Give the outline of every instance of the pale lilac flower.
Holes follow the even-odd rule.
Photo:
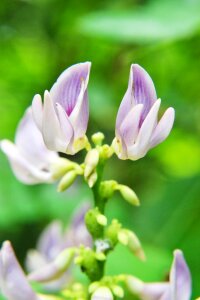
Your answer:
[[[85,62],[74,65],[64,71],[59,77],[49,92],[45,90],[44,98],[44,102],[42,105],[42,100],[40,95],[35,95],[32,105],[33,114],[36,123],[43,136],[46,146],[51,150],[52,150],[69,154],[73,154],[84,148],[87,141],[85,134],[87,127],[89,115],[88,102],[88,95],[87,88],[91,64],[90,62]]]
[[[45,268],[65,249],[76,246],[78,247],[82,244],[86,246],[91,246],[92,243],[91,238],[85,226],[84,221],[84,216],[89,207],[88,203],[82,204],[75,213],[71,223],[69,227],[64,230],[61,221],[54,221],[48,225],[42,233],[38,241],[36,249],[30,250],[27,255],[26,262],[27,270],[30,272],[29,277],[32,281],[37,281],[40,276],[40,272],[41,268]],[[71,271],[70,269],[57,279],[45,284],[45,288],[48,290],[57,290],[67,285],[71,281],[72,277]]]
[[[4,242],[2,247],[0,251],[0,290],[5,297],[9,300],[38,300],[40,299],[32,289],[28,282],[24,273],[16,258],[15,254],[11,245],[10,242],[6,241],[7,242]]]
[[[190,300],[191,294],[191,279],[190,272],[184,258],[183,253],[179,250],[174,251],[174,260],[171,268],[169,282],[163,283],[145,283],[129,275],[128,282],[128,286],[130,290],[134,293],[138,294],[142,300]]]
[[[21,181],[26,184],[35,184],[45,182],[52,182],[53,180],[52,174],[50,169],[51,165],[55,163],[59,158],[58,154],[54,152],[47,149],[43,141],[42,136],[34,122],[32,117],[32,113],[30,108],[28,108],[18,126],[16,133],[15,140],[15,144],[8,140],[2,140],[0,143],[0,148],[7,156],[13,171],[16,177]]]
[[[136,64],[131,65],[128,88],[119,108],[116,121],[116,137],[113,142],[113,148],[120,159],[127,159],[136,160],[145,156],[149,149],[154,147],[166,139],[172,128],[175,114],[173,108],[168,108],[160,120],[158,122],[158,114],[161,102],[157,97],[153,82],[149,75],[143,68]]]

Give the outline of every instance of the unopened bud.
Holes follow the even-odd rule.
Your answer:
[[[94,292],[100,285],[100,284],[98,281],[96,282],[91,283],[88,290],[90,294]]]
[[[115,191],[117,186],[118,186],[118,183],[116,181],[112,180],[109,180],[101,182],[100,189],[100,194],[102,198],[108,199],[112,197],[114,192]]]
[[[61,192],[65,190],[71,186],[75,180],[77,176],[77,172],[74,170],[72,170],[70,171],[64,175],[60,182],[59,183],[58,188],[58,192]]]
[[[118,234],[118,239],[120,243],[128,247],[139,259],[144,260],[145,260],[145,255],[140,242],[137,236],[132,231],[125,229],[121,229]]]
[[[92,188],[96,182],[98,178],[97,172],[96,171],[92,173],[87,180],[88,182],[89,187]]]
[[[110,158],[113,154],[114,153],[113,148],[106,144],[102,146],[101,149],[100,153],[101,157],[101,158],[106,159]]]
[[[100,286],[102,287],[98,287],[92,295],[91,298],[91,300],[113,300],[114,298],[113,299],[113,295],[112,293],[108,287],[106,287]]]
[[[117,285],[113,285],[112,288],[111,286],[113,294],[117,297],[122,298],[124,297],[124,291],[122,287]]]
[[[97,164],[98,166],[99,158],[99,153],[97,149],[91,149],[87,154],[85,160],[85,165],[84,176],[86,180],[93,172],[96,168]]]
[[[38,295],[37,299],[44,300],[62,300],[64,299],[57,296],[50,295],[40,294],[36,294]]]
[[[98,132],[94,134],[93,134],[91,138],[93,142],[96,146],[101,146],[103,141],[105,137],[103,133],[99,132]]]
[[[110,225],[108,227],[105,232],[105,236],[110,242],[112,247],[113,247],[117,244],[118,240],[118,234],[121,229],[121,224],[117,221],[119,220],[114,219]]]
[[[128,186],[122,185],[119,184],[116,189],[117,190],[119,190],[123,198],[128,202],[133,205],[138,206],[140,205],[139,199],[138,198],[134,191],[130,188]]]
[[[54,179],[57,179],[61,177],[66,173],[71,170],[72,170],[77,167],[76,166],[77,164],[67,159],[60,157],[51,165],[51,171]]]
[[[95,209],[91,209],[86,213],[85,218],[85,223],[87,228],[90,233],[94,238],[98,238],[102,236],[103,231],[103,227],[106,226],[107,222],[107,220],[105,216],[100,213],[98,208],[93,208]]]

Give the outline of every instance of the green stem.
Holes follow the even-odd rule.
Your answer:
[[[100,194],[100,185],[102,180],[103,174],[105,163],[105,161],[104,160],[99,163],[99,164],[96,171],[97,171],[98,178],[95,184],[92,189],[93,190],[94,200],[95,206],[99,208],[99,211],[103,214],[104,214],[105,206],[107,199],[103,198]]]

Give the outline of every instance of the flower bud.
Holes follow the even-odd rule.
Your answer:
[[[111,286],[111,288],[113,293],[116,297],[123,298],[124,296],[124,290],[118,285],[115,285]]]
[[[96,171],[92,173],[89,177],[87,181],[88,181],[88,184],[90,188],[92,188],[96,182],[98,178],[97,172]]]
[[[113,297],[113,295],[108,287],[100,286],[102,287],[97,288],[93,294],[92,293],[91,300],[111,300],[115,299]]]
[[[78,174],[77,173],[75,170],[72,170],[67,173],[66,174],[61,180],[59,183],[58,187],[58,191],[61,192],[67,189],[72,185],[76,178]]]
[[[118,239],[120,243],[128,247],[139,259],[144,260],[145,260],[145,255],[140,242],[136,235],[131,231],[126,229],[121,229],[118,234]]]
[[[75,163],[67,159],[60,157],[53,165],[52,163],[51,170],[52,174],[54,179],[57,179],[61,177],[66,173],[71,170],[75,169],[78,165]]]
[[[114,192],[115,191],[117,186],[118,186],[118,183],[116,181],[112,180],[107,180],[109,181],[105,181],[101,182],[100,189],[100,194],[102,198],[108,199],[112,197]]]
[[[86,213],[85,218],[85,223],[87,228],[90,233],[94,238],[98,238],[102,236],[103,231],[103,227],[106,226],[107,222],[107,221],[106,217],[102,214],[100,213],[98,208],[93,208],[95,209],[91,209]]]
[[[139,200],[137,196],[133,190],[127,186],[123,185],[118,185],[117,188],[117,190],[119,190],[123,198],[128,202],[133,205],[138,206],[140,205]]]
[[[97,149],[91,149],[87,154],[85,160],[85,166],[84,175],[85,179],[88,179],[89,177],[93,172],[96,168],[97,164],[98,166],[99,158],[99,153]]]
[[[91,138],[93,142],[96,146],[101,146],[103,141],[105,137],[103,133],[99,132],[98,132],[94,134],[93,134]]]
[[[105,236],[111,243],[112,247],[114,247],[118,242],[118,234],[121,229],[121,225],[118,221],[118,220],[114,219],[116,220],[113,220],[111,224],[108,227],[105,232]]]

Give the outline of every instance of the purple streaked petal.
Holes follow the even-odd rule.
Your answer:
[[[154,130],[157,123],[157,121],[158,113],[161,102],[159,98],[154,104],[144,121],[141,128],[140,129],[136,142],[132,146],[128,148],[128,157],[133,160],[139,159],[145,155],[149,149],[149,144],[153,131]]]
[[[91,64],[90,62],[85,62],[87,63],[80,63],[72,66],[64,71],[59,77],[56,82],[51,89],[50,93],[53,100],[54,104],[58,103],[63,107],[66,112],[68,116],[70,116],[75,107],[81,90],[82,82],[87,82]],[[87,84],[86,87],[87,89]]]
[[[68,142],[66,141],[66,137],[61,128],[57,114],[52,99],[50,95],[47,91],[45,91],[44,102],[43,126],[43,135],[44,141],[48,149],[62,152],[66,152],[67,146],[68,146]]]
[[[152,136],[150,144],[151,144],[150,148],[152,148],[164,141],[168,136],[173,126],[175,115],[175,110],[171,107],[167,109],[162,117],[158,123],[158,124],[156,127]]]
[[[134,92],[134,97],[135,105],[139,104],[143,104],[144,105],[144,109],[142,115],[140,125],[143,122],[154,103],[157,99],[156,91],[152,80],[148,73],[141,67],[138,64],[134,64],[130,67],[132,68],[133,76],[133,83],[132,88]]]
[[[170,282],[171,294],[171,298],[175,300],[189,300],[191,295],[191,277],[189,269],[184,258],[183,254],[180,250],[176,250],[175,252],[174,250],[174,259],[170,274]]]
[[[6,241],[5,243],[4,241],[1,251],[1,257],[0,255],[1,262],[0,266],[1,266],[0,273],[1,281],[0,279],[2,293],[3,293],[8,300],[38,300],[37,296],[32,289],[28,282],[22,269],[17,260],[11,245],[10,242]]]
[[[134,106],[131,110],[127,115],[122,124],[118,132],[119,132],[121,137],[124,141],[126,145],[127,146],[132,145],[135,141],[137,137],[139,130],[139,126],[141,114],[142,114],[143,106],[144,105],[141,104]]]
[[[46,228],[42,233],[38,241],[37,248],[40,253],[45,257],[47,261],[50,260],[54,259],[59,253],[62,249],[61,247],[63,231],[62,225],[60,221],[57,220],[53,222],[48,226]]]
[[[169,298],[162,298],[164,294],[165,295],[169,295],[169,284],[167,283],[147,283],[146,285],[145,283],[142,291],[140,294],[142,300],[159,300],[163,299],[168,300],[173,300]]]

